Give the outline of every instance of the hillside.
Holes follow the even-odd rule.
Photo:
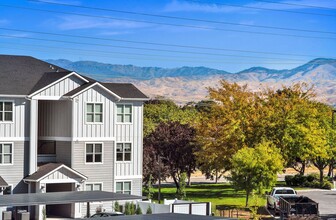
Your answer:
[[[277,70],[260,67],[254,67],[235,73],[230,73],[222,70],[218,70],[204,67],[184,67],[171,69],[155,67],[139,67],[131,65],[119,65],[107,64],[89,61],[83,61],[73,62],[66,60],[46,60],[54,64],[92,77],[101,80],[113,82],[132,82],[147,94],[152,97],[159,96],[164,96],[172,99],[180,103],[184,103],[190,101],[197,101],[205,98],[207,94],[206,87],[212,86],[216,86],[219,80],[223,79],[244,84],[247,83],[252,90],[258,90],[266,86],[274,88],[278,88],[284,85],[289,85],[298,82],[306,82],[309,84],[314,84],[318,100],[334,105],[336,102],[336,59],[330,59],[318,58],[298,67],[287,70]]]

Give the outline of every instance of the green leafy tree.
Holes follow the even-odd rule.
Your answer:
[[[186,188],[187,182],[186,184],[187,175],[186,173],[182,173],[180,179],[180,186],[177,192],[177,198],[181,200],[185,199],[186,197]]]
[[[141,215],[142,213],[142,211],[139,205],[138,205],[135,211],[136,216],[137,215]]]
[[[146,214],[152,214],[152,209],[150,205],[149,205],[146,211]]]
[[[246,193],[246,207],[248,207],[249,197],[252,192],[257,192],[261,193],[263,189],[272,187],[276,183],[277,179],[277,173],[283,169],[283,160],[279,150],[270,142],[263,141],[254,148],[250,148],[246,147],[241,149],[233,156],[232,161],[232,165],[231,176],[232,186],[237,190],[244,190]]]

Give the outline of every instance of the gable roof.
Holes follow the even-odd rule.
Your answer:
[[[47,163],[49,164],[45,164],[39,167],[37,171],[24,179],[25,181],[32,182],[37,182],[41,180],[52,173],[62,168],[64,168],[68,170],[86,180],[87,178],[87,177],[80,173],[70,168],[63,164],[59,163]]]
[[[0,188],[3,187],[7,187],[8,185],[8,184],[0,175]]]
[[[30,94],[33,90],[42,86],[49,82],[48,77],[59,78],[71,72],[71,71],[62,68],[34,58],[33,57],[25,56],[0,55],[0,94],[11,95],[26,95]],[[44,77],[43,81],[39,80]]]
[[[102,83],[90,78],[62,68],[35,58],[28,56],[0,55],[0,95],[4,95],[8,96],[12,95],[33,96],[38,91],[60,80],[73,74],[84,81],[86,83],[63,96],[73,96],[82,92],[94,84],[96,84],[121,100],[146,100],[149,98],[145,95],[133,85],[129,83]]]

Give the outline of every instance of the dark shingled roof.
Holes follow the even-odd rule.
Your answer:
[[[114,93],[123,98],[139,98],[148,99],[148,97],[144,94],[132,84],[130,83],[101,83],[102,85]]]
[[[44,77],[46,74],[53,77],[53,79],[58,79],[64,76],[65,73],[70,73],[71,71],[62,68],[34,58],[29,56],[20,56],[4,55],[0,55],[0,94],[13,95],[29,95],[34,89],[39,88],[49,82],[50,84],[50,80]]]
[[[57,163],[47,163],[49,164],[45,164],[39,167],[37,171],[24,179],[27,181],[36,181],[53,171],[58,169],[60,167],[64,165],[65,164]],[[74,171],[75,172],[79,173],[80,172]],[[72,170],[74,169],[68,168]],[[84,176],[83,174],[80,175]]]
[[[7,187],[8,185],[8,184],[0,175],[0,187]]]
[[[99,83],[102,85],[106,88],[111,91],[117,95],[122,98],[134,98],[147,99],[149,98],[145,95],[138,89],[132,84],[128,83]],[[94,84],[94,82],[90,82],[90,83],[85,84],[75,89],[64,95],[65,96],[72,96],[76,94],[81,91],[85,90],[85,89],[93,84]]]

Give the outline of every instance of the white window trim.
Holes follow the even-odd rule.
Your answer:
[[[133,180],[125,179],[121,180],[119,180],[114,182],[114,192],[117,193],[116,187],[117,183],[123,182],[121,183],[130,182],[131,186],[131,190],[130,195],[133,195]],[[124,194],[123,192],[122,194]],[[123,191],[124,193],[124,190]]]
[[[12,146],[12,159],[11,163],[5,163],[7,164],[1,163],[0,162],[0,166],[10,166],[14,165],[14,142],[0,142],[1,145],[6,144],[11,144]]]
[[[84,191],[88,191],[87,190],[86,186],[90,184],[100,184],[101,186],[101,191],[104,191],[103,186],[103,182],[85,182],[84,187]]]
[[[85,142],[84,147],[84,161],[86,165],[92,165],[103,164],[104,162],[104,143],[102,142]],[[88,144],[101,144],[102,146],[102,162],[86,162],[86,145]]]
[[[134,107],[132,103],[118,103],[116,104],[115,105],[115,120],[116,124],[121,124],[126,125],[124,124],[128,125],[126,124],[132,125],[134,120]],[[118,116],[117,110],[117,106],[120,105],[130,105],[131,107],[131,112],[132,110],[131,116],[131,120],[132,118],[131,122],[118,122],[117,119],[117,114]]]
[[[11,187],[10,195],[14,194],[13,193],[13,184],[8,184],[8,186],[3,188]],[[2,195],[5,195],[3,193],[2,191]]]
[[[115,162],[118,163],[132,163],[133,161],[133,157],[134,147],[132,142],[116,142],[115,145]],[[129,161],[121,160],[123,161],[118,161],[117,158],[117,144],[127,144],[127,143],[131,144],[131,160]],[[123,152],[123,159],[124,157],[124,150]]]
[[[104,124],[104,118],[105,120],[104,111],[104,103],[102,102],[84,102],[84,106],[85,110],[84,119],[85,124],[90,125],[100,125]],[[87,122],[87,104],[101,104],[102,106],[102,122]],[[94,121],[95,119],[95,113],[93,113],[94,117]]]
[[[13,100],[0,100],[0,102],[11,102],[12,104],[12,120],[10,121],[0,121],[0,124],[12,124],[14,123],[15,113],[14,115],[15,108],[14,110],[15,104],[14,106],[15,101]],[[5,116],[4,115],[3,113],[3,120]]]

